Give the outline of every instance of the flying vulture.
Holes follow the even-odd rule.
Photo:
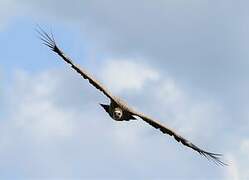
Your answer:
[[[212,153],[204,150],[195,145],[185,138],[181,136],[176,132],[165,125],[164,125],[149,117],[142,113],[138,112],[134,110],[118,98],[114,96],[99,82],[95,79],[88,73],[73,62],[57,45],[54,38],[52,33],[50,34],[46,33],[43,29],[40,28],[36,30],[39,34],[39,37],[47,47],[48,46],[53,51],[57,54],[67,63],[78,73],[85,79],[89,81],[90,84],[103,93],[106,97],[110,99],[110,104],[100,104],[113,120],[118,121],[125,121],[141,119],[153,127],[160,130],[162,133],[167,134],[174,137],[175,140],[190,148],[214,162],[219,165],[227,165],[219,159],[221,154]]]

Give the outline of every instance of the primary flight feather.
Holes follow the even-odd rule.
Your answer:
[[[174,137],[175,140],[190,148],[209,159],[214,161],[216,164],[223,165],[227,165],[219,159],[221,154],[212,153],[201,149],[186,139],[175,132],[175,131],[145,115],[134,110],[118,98],[114,96],[99,82],[95,79],[88,73],[73,62],[69,57],[65,55],[63,51],[58,47],[52,34],[50,35],[40,28],[36,31],[38,32],[43,43],[56,53],[67,63],[78,73],[92,85],[110,99],[110,105],[100,104],[110,116],[113,119],[117,121],[124,121],[135,120],[139,117],[140,118],[153,127],[160,130],[162,133],[167,134]]]

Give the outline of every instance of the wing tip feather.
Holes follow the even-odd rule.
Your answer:
[[[57,53],[61,52],[60,51],[59,48],[58,48],[53,34],[51,30],[50,34],[49,34],[43,29],[42,29],[38,24],[35,30],[38,35],[38,37],[43,43],[45,45],[51,49],[53,51]]]
[[[224,156],[221,154],[213,153],[201,150],[201,151],[198,152],[209,160],[214,162],[216,165],[227,166],[229,165],[223,161],[222,161],[220,157]]]

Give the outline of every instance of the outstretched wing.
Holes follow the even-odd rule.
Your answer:
[[[222,155],[220,154],[212,153],[201,149],[183,137],[179,135],[173,130],[161,124],[146,116],[140,113],[134,112],[132,112],[132,114],[139,117],[152,126],[157,129],[158,129],[165,134],[167,134],[174,137],[176,141],[180,142],[184,145],[190,148],[191,148],[196,151],[200,154],[206,157],[207,159],[212,160],[217,164],[222,165],[228,165],[221,161],[219,157]]]
[[[38,27],[37,31],[40,36],[39,38],[43,41],[43,45],[44,44],[50,48],[51,48],[51,50],[58,54],[64,61],[71,65],[71,67],[85,79],[87,79],[89,82],[91,84],[109,98],[114,101],[115,101],[115,97],[111,95],[111,93],[99,82],[91,76],[90,77],[89,73],[84,70],[77,65],[68,57],[64,54],[62,50],[58,47],[52,34],[50,35],[44,31],[44,30],[39,27]]]

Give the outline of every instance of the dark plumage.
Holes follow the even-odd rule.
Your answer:
[[[77,65],[73,63],[73,61],[63,53],[63,51],[58,47],[52,34],[48,36],[48,34],[40,28],[36,31],[38,32],[43,43],[56,53],[78,73],[92,85],[97,89],[101,91],[104,95],[110,99],[110,105],[100,104],[104,109],[110,116],[112,118],[117,121],[124,121],[135,120],[138,118],[140,118],[153,127],[160,130],[162,133],[167,134],[174,137],[175,140],[190,148],[209,159],[214,161],[216,164],[223,165],[227,165],[219,159],[221,154],[212,153],[199,148],[183,137],[179,135],[173,130],[164,125],[161,124],[149,117],[132,109],[119,99],[111,94],[103,85],[91,76],[84,70]]]

